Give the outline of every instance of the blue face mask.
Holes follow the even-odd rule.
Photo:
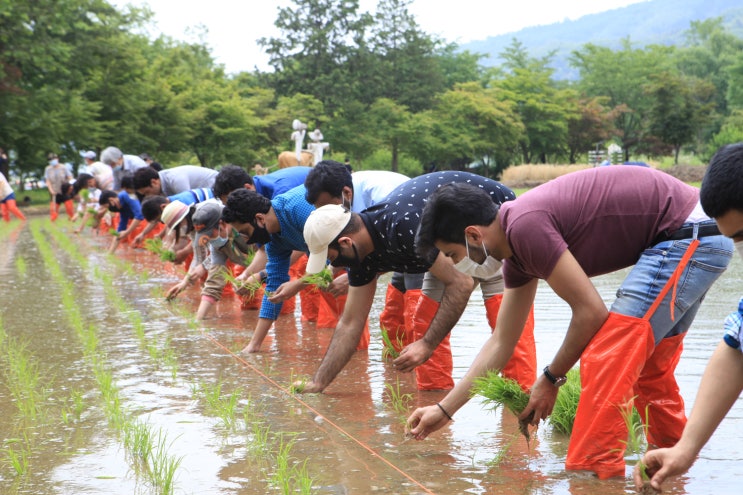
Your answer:
[[[218,249],[222,247],[228,242],[228,238],[221,236],[214,239],[210,239],[209,241],[210,245],[216,249]]]
[[[57,159],[53,159],[48,163],[52,166],[58,165],[59,164],[59,160]]]

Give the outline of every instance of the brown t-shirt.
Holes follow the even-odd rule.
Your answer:
[[[663,172],[636,166],[612,166],[590,169],[565,175],[525,193],[514,201],[503,203],[498,217],[514,255],[504,261],[503,271],[506,287],[513,288],[521,286],[534,278],[547,279],[563,252],[568,249],[589,277],[611,272],[635,264],[644,250],[652,245],[653,240],[664,231],[672,232],[680,227],[698,202],[699,191]]]

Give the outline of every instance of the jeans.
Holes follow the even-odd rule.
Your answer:
[[[649,320],[652,327],[656,346],[663,338],[684,333],[688,330],[707,291],[728,266],[733,252],[732,240],[721,235],[698,238],[700,242],[678,281],[674,303],[674,320],[671,319],[670,307],[673,289],[669,290],[664,299]],[[653,303],[673,273],[690,244],[692,239],[671,241],[663,241],[645,250],[618,290],[616,299],[611,307],[611,312],[642,318]]]

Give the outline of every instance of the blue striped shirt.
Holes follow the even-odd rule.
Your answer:
[[[204,200],[214,198],[213,192],[211,188],[196,188],[172,195],[167,197],[171,201],[178,200],[187,205],[191,205],[206,201]]]
[[[266,269],[267,274],[266,291],[273,292],[282,284],[290,280],[289,273],[291,255],[294,250],[308,252],[303,233],[305,223],[310,213],[314,210],[314,206],[307,202],[305,198],[306,190],[304,185],[300,185],[283,194],[277,196],[271,200],[272,207],[279,223],[280,231],[271,235],[271,241],[265,245],[268,259]],[[274,304],[269,301],[265,293],[258,317],[274,320],[278,318],[283,303]]]

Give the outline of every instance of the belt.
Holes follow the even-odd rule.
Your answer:
[[[686,225],[671,233],[663,232],[654,239],[653,245],[666,241],[671,241],[689,239],[693,237],[694,225]],[[713,223],[699,223],[697,237],[699,238],[709,236],[721,235],[716,223],[712,222]]]

